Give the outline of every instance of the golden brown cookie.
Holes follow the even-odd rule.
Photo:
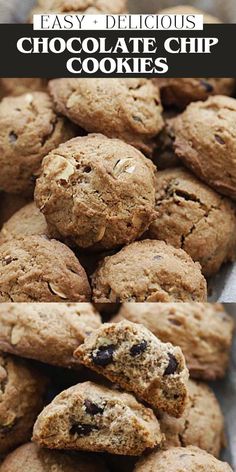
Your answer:
[[[67,140],[76,135],[72,125],[63,118],[57,116],[53,109],[53,104],[48,94],[41,92],[33,92],[16,97],[7,97],[2,100],[0,104],[0,145],[1,149],[0,160],[1,171],[0,176],[0,189],[12,193],[17,193],[31,195],[33,191],[36,177],[40,171],[40,168],[43,157],[62,142]]]
[[[224,418],[218,402],[213,392],[206,384],[189,381],[188,386],[188,396],[187,405],[181,418],[176,419],[164,413],[160,418],[161,429],[165,436],[164,448],[177,447],[196,446],[219,458],[221,450],[225,443],[224,438]]]
[[[191,5],[177,5],[179,6],[170,7],[163,9],[159,10],[158,13],[163,15],[167,14],[167,15],[171,14],[176,15],[203,15],[203,19],[204,23],[221,23],[221,20],[201,10],[196,8]]]
[[[49,86],[49,90],[54,101],[57,111],[63,114],[75,123],[88,132],[97,133],[101,133],[112,138],[119,138],[136,147],[147,154],[151,154],[154,146],[154,137],[160,132],[164,125],[162,117],[162,109],[160,101],[159,90],[150,80],[143,78],[114,78],[98,79],[100,78],[78,79],[70,78],[68,79],[57,79],[50,82]]]
[[[74,455],[63,452],[45,450],[32,443],[27,443],[16,450],[7,456],[0,468],[0,472],[44,472],[48,471],[53,472],[107,472],[107,469],[100,458],[86,455],[82,453],[74,454]]]
[[[14,96],[18,96],[25,93],[29,93],[35,91],[46,91],[47,87],[47,80],[40,78],[0,78],[0,94],[3,96],[9,95]]]
[[[52,152],[44,159],[42,173],[36,184],[35,199],[37,205],[46,217],[50,231],[58,232],[61,238],[85,248],[93,247],[110,249],[130,242],[140,237],[148,227],[154,216],[155,195],[154,184],[155,168],[149,159],[145,158],[138,150],[120,140],[110,139],[102,135],[93,134],[71,140]]]
[[[230,197],[235,200],[236,198],[236,163],[235,159],[236,147],[236,99],[224,96],[210,97],[206,102],[198,102],[190,104],[184,112],[170,122],[175,138],[174,145],[176,153],[187,166],[201,179],[221,193]]]
[[[2,303],[0,306],[0,350],[6,352],[23,357],[29,358],[59,366],[70,367],[78,367],[78,362],[73,356],[74,350],[83,342],[85,337],[95,329],[99,328],[101,324],[101,318],[90,303]]]
[[[72,251],[63,244],[55,240],[49,240],[43,237],[37,236],[31,236],[16,240],[10,240],[0,246],[0,302],[25,302],[36,301],[40,302],[73,301],[82,302],[90,300],[90,286],[85,272]]]
[[[225,311],[223,305],[219,304],[201,303],[138,303],[134,304],[130,303],[124,303],[121,308],[117,316],[113,317],[112,321],[117,322],[125,319],[135,323],[139,323],[145,326],[163,342],[170,342],[174,345],[180,346],[184,354],[191,377],[207,380],[213,380],[224,376],[228,366],[234,328],[234,321]]]
[[[93,299],[95,303],[120,302],[128,301],[131,302],[143,302],[148,301],[152,302],[185,301],[205,301],[207,296],[205,279],[201,273],[200,266],[198,263],[194,263],[188,254],[181,249],[176,249],[162,241],[157,241],[146,240],[139,242],[135,242],[124,248],[115,255],[106,257],[92,277],[93,293]]]
[[[121,14],[126,12],[127,8],[127,0],[113,0],[112,2],[109,0],[38,0],[35,8],[31,11],[30,18],[32,22],[32,14],[49,13],[62,13],[66,14],[70,13],[87,14]]]
[[[58,395],[40,414],[34,426],[33,440],[41,446],[53,449],[70,449],[97,452],[107,452],[120,455],[139,455],[147,449],[152,449],[162,441],[159,423],[152,410],[137,401],[132,395],[101,386],[91,382],[85,382],[72,387]]]
[[[33,425],[37,417],[43,406],[43,398],[46,388],[46,380],[41,373],[31,367],[23,361],[9,355],[0,354],[0,454],[5,454],[19,445],[29,440],[32,432]]]
[[[221,266],[225,262],[236,260],[236,206],[229,200],[221,196],[196,178],[189,172],[183,168],[179,168],[169,169],[159,172],[156,177],[156,211],[157,217],[151,224],[147,234],[148,238],[163,240],[177,248],[182,248],[191,256],[194,261],[198,261],[201,265],[203,274],[208,277],[218,272]]]
[[[9,240],[14,239],[35,235],[40,236],[50,236],[48,230],[47,224],[44,216],[36,206],[34,202],[32,202],[25,206],[24,206],[16,212],[11,217],[3,226],[0,233],[0,244],[1,244]]]

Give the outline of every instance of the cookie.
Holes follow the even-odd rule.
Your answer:
[[[32,195],[35,183],[35,179],[39,172],[43,157],[62,142],[67,140],[76,135],[72,125],[66,121],[63,117],[58,117],[54,111],[52,102],[48,94],[41,92],[33,92],[16,97],[5,97],[0,104],[0,145],[1,149],[0,160],[1,171],[0,178],[0,189],[9,193],[18,193],[28,195]]]
[[[75,14],[75,13],[82,14],[121,14],[126,12],[127,8],[127,0],[113,0],[112,2],[109,0],[38,0],[35,8],[31,11],[30,18],[31,22],[34,14],[48,13]]]
[[[187,396],[187,387],[188,373],[181,349],[168,343],[162,343],[149,331],[143,326],[125,320],[118,323],[108,323],[93,331],[76,350],[74,354],[79,361],[87,367],[100,373],[126,390],[133,392],[137,398],[146,402],[155,409],[159,409],[177,417],[181,416],[185,407]]]
[[[30,202],[29,198],[26,197],[22,195],[2,193],[4,192],[0,193],[0,228],[2,228],[3,224],[10,219],[13,215],[15,213]]]
[[[83,453],[74,455],[58,451],[51,451],[39,448],[34,443],[27,443],[8,455],[3,463],[0,467],[0,472],[19,472],[19,470],[26,472],[43,472],[47,471],[54,472],[107,472],[107,470],[103,463],[98,457],[94,458]]]
[[[171,14],[176,15],[203,15],[203,19],[204,23],[212,23],[216,24],[218,23],[222,23],[221,20],[201,10],[196,8],[191,5],[177,5],[179,6],[170,7],[163,9],[159,10],[158,13],[160,15],[167,15]]]
[[[205,301],[207,296],[206,285],[205,279],[201,273],[200,266],[198,263],[194,263],[189,255],[181,249],[177,249],[169,245],[162,241],[143,240],[143,241],[133,243],[123,249],[116,254],[105,258],[93,275],[92,279],[93,291],[93,300],[98,303],[117,302],[143,302],[198,301]]]
[[[23,357],[29,358],[59,366],[70,367],[75,367],[79,364],[73,356],[73,352],[78,346],[91,331],[100,327],[101,323],[101,318],[90,303],[73,303],[69,304],[63,303],[2,303],[0,306],[0,350],[6,352]]]
[[[196,178],[186,170],[182,168],[175,168],[173,169],[168,169],[158,173],[156,177],[156,211],[157,217],[151,224],[147,236],[148,238],[163,240],[177,248],[182,248],[191,256],[194,261],[198,261],[201,265],[203,274],[208,277],[218,272],[221,266],[225,262],[236,260],[236,206],[226,198],[224,198]]]
[[[33,426],[38,414],[41,410],[43,406],[43,397],[45,393],[46,385],[46,379],[36,370],[32,368],[23,361],[9,355],[0,354],[0,454],[4,454],[30,439]]]
[[[10,240],[0,246],[0,302],[40,302],[73,301],[82,302],[90,300],[90,286],[85,272],[72,251],[63,244],[55,240],[49,240],[43,237],[37,236],[31,236],[16,240]]]
[[[162,170],[168,168],[176,167],[181,165],[181,161],[176,155],[174,151],[173,143],[174,139],[174,136],[172,132],[170,124],[172,118],[177,116],[176,112],[172,110],[168,110],[163,113],[164,123],[164,127],[158,135],[156,139],[154,153],[153,151],[152,161],[156,166],[158,170]]]
[[[0,78],[0,94],[3,96],[9,95],[13,96],[17,96],[21,95],[25,93],[36,91],[46,91],[47,87],[47,80],[42,78]]]
[[[228,196],[235,200],[236,198],[236,164],[235,160],[236,146],[236,100],[232,98],[224,96],[214,96],[203,102],[191,103],[184,112],[171,121],[171,125],[175,138],[174,145],[176,154],[197,176],[220,193]]]
[[[151,472],[155,471],[162,472],[210,472],[233,472],[230,466],[226,463],[220,461],[213,456],[197,447],[190,446],[186,448],[181,447],[171,448],[169,450],[162,452],[155,452],[139,461],[134,470],[134,472]]]
[[[234,328],[234,324],[233,320],[225,311],[223,305],[219,304],[201,303],[138,303],[134,304],[126,303],[122,305],[117,316],[112,319],[112,322],[118,322],[125,319],[129,321],[143,325],[148,329],[163,342],[169,342],[180,347],[184,354],[191,377],[207,380],[214,380],[218,378],[222,378],[225,374],[228,366]]]
[[[160,132],[164,125],[162,117],[162,107],[160,101],[159,89],[150,80],[143,78],[106,78],[106,80],[99,78],[80,79],[78,78],[71,78],[67,79],[58,79],[54,80],[49,83],[49,90],[54,101],[57,111],[66,116],[75,123],[88,132],[97,133],[101,133],[111,138],[119,138],[132,145],[147,154],[151,154],[154,146],[154,137]]]
[[[50,236],[49,233],[46,221],[44,216],[36,206],[34,202],[31,202],[23,207],[13,214],[9,220],[5,222],[0,233],[0,245],[9,240],[25,237],[32,236]]]
[[[154,186],[155,168],[151,161],[143,156],[138,150],[120,140],[110,139],[102,135],[93,134],[85,137],[79,137],[69,141],[53,151],[44,159],[42,173],[37,181],[35,195],[36,203],[45,216],[51,232],[58,232],[60,237],[84,248],[111,249],[123,244],[127,244],[141,236],[148,227],[154,217],[155,193]]]
[[[175,106],[183,110],[189,103],[201,100],[206,100],[209,96],[216,95],[232,95],[235,89],[235,79],[231,78],[161,78],[159,79],[154,79],[154,83],[159,86],[160,90],[162,103],[166,106]]]
[[[221,448],[225,445],[224,436],[224,418],[218,402],[212,390],[206,384],[189,381],[188,386],[188,399],[186,407],[182,417],[177,419],[165,414],[162,415],[160,419],[161,429],[165,436],[164,448],[168,449],[176,446],[196,446],[219,458]]]
[[[147,408],[136,400],[132,395],[120,392],[89,382],[85,382],[72,387],[58,395],[42,412],[39,416],[34,427],[33,440],[41,446],[53,449],[71,449],[129,455],[140,455],[147,449],[152,449],[162,441],[159,423],[151,409]]]

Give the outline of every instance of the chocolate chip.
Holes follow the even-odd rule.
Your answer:
[[[214,87],[208,82],[204,80],[200,80],[200,84],[205,88],[206,92],[210,93],[214,91]]]
[[[83,172],[88,173],[90,173],[92,170],[93,169],[89,166],[85,166],[83,170]]]
[[[78,423],[74,422],[71,427],[70,430],[70,434],[74,435],[76,434],[79,436],[84,436],[89,435],[92,431],[97,430],[98,430],[98,427],[94,425],[83,423]]]
[[[178,363],[174,355],[170,353],[168,354],[169,358],[169,363],[164,373],[164,375],[170,375],[175,373],[178,367]]]
[[[86,413],[91,414],[89,415],[93,415],[102,414],[104,412],[104,408],[98,405],[87,399],[84,403],[86,411]]]
[[[147,342],[144,340],[143,341],[137,344],[133,345],[130,349],[130,355],[133,357],[137,356],[144,352],[146,350],[147,346]]]
[[[139,116],[133,115],[133,119],[134,121],[142,123],[142,120]]]
[[[218,135],[214,135],[215,139],[219,144],[224,145],[225,143],[225,142],[222,138],[222,137]]]
[[[163,258],[161,256],[157,255],[156,256],[155,255],[153,259],[156,260],[160,260]]]
[[[18,137],[13,131],[11,133],[10,131],[8,138],[9,138],[9,142],[13,144],[14,143],[17,141]]]
[[[102,346],[94,353],[92,353],[92,359],[95,365],[102,366],[106,366],[113,362],[113,355],[115,348],[115,346],[114,345],[110,345],[108,346]]]

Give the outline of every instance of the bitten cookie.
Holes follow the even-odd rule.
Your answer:
[[[118,322],[124,319],[135,323],[139,323],[147,328],[163,342],[170,342],[174,345],[180,346],[184,354],[191,377],[207,380],[214,380],[224,376],[229,362],[229,357],[234,328],[234,321],[225,311],[223,305],[206,303],[139,303],[133,304],[125,302],[122,306],[117,316],[111,321]]]
[[[23,361],[8,355],[1,354],[0,357],[0,454],[4,454],[30,439],[33,426],[38,414],[41,410],[43,406],[43,398],[46,388],[46,380],[38,371],[33,369]]]
[[[201,264],[203,274],[208,277],[218,272],[221,266],[225,262],[236,260],[236,206],[226,198],[224,198],[197,179],[190,173],[182,168],[175,168],[159,172],[156,177],[156,211],[157,217],[150,226],[147,236],[153,239],[163,240],[167,243],[175,247],[184,249],[193,259]]]
[[[154,408],[167,412],[173,416],[180,417],[186,405],[188,372],[181,349],[168,343],[164,344],[143,326],[126,321],[104,324],[85,339],[84,344],[78,347],[74,354],[82,364],[100,373],[126,390],[133,392],[138,398],[145,401]]]
[[[139,461],[134,470],[134,472],[152,472],[156,471],[161,472],[208,472],[233,472],[230,466],[226,463],[220,461],[213,456],[202,450],[196,447],[190,446],[186,448],[181,447],[171,448],[166,451],[153,453],[147,457]]]
[[[164,448],[168,449],[175,446],[196,446],[219,458],[221,449],[224,445],[224,419],[218,402],[212,390],[206,384],[189,381],[188,386],[188,399],[186,407],[182,417],[177,419],[164,413],[160,418],[161,429],[165,436]]]
[[[147,449],[153,448],[162,441],[159,423],[151,409],[145,407],[131,395],[103,387],[91,382],[86,382],[72,387],[58,395],[42,412],[39,416],[34,427],[33,440],[41,446],[54,449],[68,449],[83,450],[95,452],[107,452],[115,454],[134,455],[140,455]]]
[[[203,15],[203,19],[204,23],[221,23],[220,19],[216,18],[216,17],[205,12],[190,5],[177,5],[179,6],[170,7],[163,9],[159,10],[157,14],[167,15],[171,14],[176,15]]]
[[[3,302],[0,306],[0,350],[4,352],[8,352],[21,357],[31,358],[43,362],[50,364],[67,367],[75,367],[79,364],[73,356],[74,350],[83,342],[85,337],[93,330],[99,328],[101,324],[101,318],[90,303],[15,303],[9,304]]]
[[[5,243],[0,246],[0,302],[22,302],[37,301],[41,302],[72,301],[84,302],[90,300],[90,286],[85,272],[72,251],[63,244],[55,240],[49,240],[43,237],[37,236],[32,236],[16,240],[11,240]]]
[[[167,106],[175,106],[183,110],[189,103],[201,100],[206,100],[209,96],[216,95],[232,95],[235,89],[235,79],[231,78],[160,78],[154,79],[154,83],[159,87],[161,95],[162,103]]]
[[[47,80],[40,78],[0,78],[0,94],[4,96],[9,95],[14,96],[18,96],[25,93],[36,91],[46,91],[47,85]]]
[[[109,0],[38,0],[35,8],[31,11],[30,18],[32,20],[34,14],[47,13],[62,13],[66,14],[73,13],[73,14],[77,13],[82,14],[82,13],[89,14],[121,14],[126,12],[127,8],[127,0],[113,0],[112,2]]]
[[[202,274],[198,263],[194,263],[188,254],[181,249],[176,249],[162,241],[157,241],[145,240],[140,242],[136,242],[124,248],[116,254],[111,256],[106,257],[92,277],[93,291],[93,298],[96,303],[117,302],[141,302],[148,301],[152,302],[185,301],[205,301],[207,296],[206,287],[206,282]]]
[[[0,179],[0,189],[11,193],[22,193],[30,196],[33,192],[36,177],[40,171],[40,168],[43,157],[62,142],[67,140],[76,135],[73,126],[62,117],[58,117],[54,111],[52,102],[48,94],[41,92],[33,92],[16,97],[7,97],[2,100],[0,104],[0,164],[1,168]]]
[[[9,220],[5,222],[0,233],[0,244],[13,239],[21,238],[29,236],[50,236],[48,230],[47,224],[44,216],[36,206],[34,202],[32,202],[27,205],[23,206],[20,210],[13,214]]]
[[[150,80],[143,78],[128,78],[122,79],[118,78],[106,78],[106,80],[97,78],[81,79],[68,78],[70,79],[57,79],[50,82],[49,89],[57,110],[66,116],[82,128],[89,132],[101,133],[109,137],[121,139],[148,154],[152,152],[154,145],[154,137],[160,132],[164,125],[162,117],[162,108],[160,100],[159,90]]]
[[[80,454],[73,455],[62,452],[45,450],[32,443],[28,443],[18,448],[12,453],[8,455],[3,463],[0,467],[0,472],[17,472],[21,471],[26,472],[83,472],[107,472],[106,467],[98,457],[94,458],[82,453]]]
[[[53,151],[44,159],[42,174],[37,181],[35,195],[36,203],[45,216],[49,226],[50,231],[58,232],[61,237],[83,248],[93,247],[111,249],[123,244],[127,244],[141,236],[154,217],[155,193],[154,185],[155,169],[151,161],[146,158],[136,149],[119,140],[108,138],[102,135],[92,135],[73,139]]]
[[[192,171],[201,179],[221,193],[227,195],[235,200],[236,198],[236,163],[235,159],[236,147],[236,100],[232,98],[224,96],[210,97],[206,102],[198,102],[190,104],[182,114],[173,119],[171,123],[172,129],[175,135],[174,147],[177,154]]]

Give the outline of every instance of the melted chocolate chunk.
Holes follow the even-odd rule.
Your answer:
[[[222,138],[221,136],[217,135],[213,136],[215,137],[215,139],[219,144],[224,145],[225,143],[225,142]]]
[[[106,366],[113,362],[113,354],[115,350],[115,346],[114,345],[110,345],[108,346],[102,346],[94,353],[92,353],[92,359],[95,365],[102,366]]]
[[[87,399],[84,403],[86,409],[86,413],[91,414],[89,415],[93,415],[102,414],[104,412],[104,408],[98,405]]]
[[[214,91],[214,87],[208,82],[204,80],[200,80],[200,84],[205,88],[206,92],[210,93]]]
[[[98,430],[98,427],[94,425],[83,423],[78,423],[74,422],[71,427],[70,430],[70,434],[73,435],[77,434],[79,436],[85,436],[89,435],[92,431]]]
[[[13,131],[11,133],[10,131],[9,138],[9,142],[13,144],[17,141],[18,137]]]
[[[168,354],[169,358],[169,363],[164,373],[164,375],[169,375],[173,374],[177,371],[178,367],[178,363],[174,355],[170,353]]]
[[[139,355],[145,351],[147,347],[147,342],[144,340],[139,343],[134,345],[130,348],[130,355],[133,357],[135,357]]]

